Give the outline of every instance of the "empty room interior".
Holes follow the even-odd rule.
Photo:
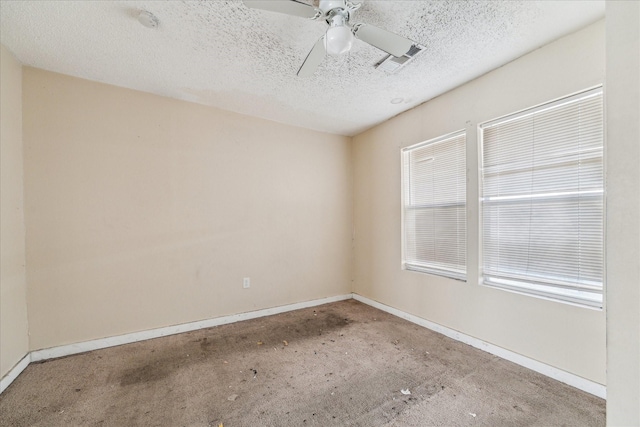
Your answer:
[[[1,1],[1,173],[0,426],[146,425],[189,426],[503,426],[640,426],[640,1],[413,1],[349,0],[91,1]]]

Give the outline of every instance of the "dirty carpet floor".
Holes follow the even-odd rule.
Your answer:
[[[0,425],[9,426],[286,426],[603,426],[605,422],[605,404],[603,400],[521,367],[353,300],[348,300],[293,312],[100,350],[30,365],[0,397]]]

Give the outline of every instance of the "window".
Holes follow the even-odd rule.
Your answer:
[[[403,267],[409,270],[421,271],[466,280],[466,160],[465,155],[466,133],[462,131],[402,149],[403,167]]]
[[[586,305],[601,307],[603,290],[604,181],[603,164],[603,110],[602,89],[598,88],[526,111],[480,125],[482,157],[482,235],[483,279],[485,284],[555,299]]]

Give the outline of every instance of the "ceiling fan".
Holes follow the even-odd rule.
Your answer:
[[[348,52],[351,48],[355,37],[393,56],[400,57],[410,50],[414,42],[401,36],[374,26],[361,23],[353,24],[349,22],[352,15],[363,3],[354,3],[349,0],[318,0],[317,7],[295,0],[243,0],[245,5],[252,8],[281,13],[315,20],[324,19],[329,26],[325,34],[316,43],[305,59],[297,74],[301,77],[311,76],[324,58],[325,54],[338,55]]]

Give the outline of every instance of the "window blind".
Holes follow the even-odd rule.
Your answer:
[[[604,236],[603,106],[602,89],[598,88],[530,110],[481,125],[482,165],[482,221],[483,281],[487,284],[556,299],[594,306],[602,306],[604,257]]]
[[[465,280],[466,273],[466,133],[462,131],[402,149],[403,163],[403,234],[404,242],[403,265],[406,269],[442,275]]]

